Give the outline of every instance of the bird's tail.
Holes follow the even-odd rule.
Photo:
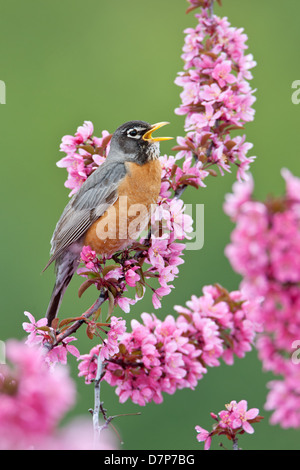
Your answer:
[[[56,317],[58,312],[65,292],[79,264],[78,254],[69,253],[62,255],[57,259],[56,264],[56,280],[46,314],[46,317],[48,321],[48,326],[51,326],[52,322]]]

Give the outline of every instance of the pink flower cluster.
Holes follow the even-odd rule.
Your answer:
[[[61,343],[53,347],[48,352],[45,348],[46,344],[51,345],[55,342],[57,334],[53,328],[47,326],[47,319],[43,318],[37,321],[28,311],[24,314],[29,317],[30,323],[24,322],[23,328],[29,335],[25,342],[28,346],[33,347],[40,346],[40,351],[43,356],[46,363],[52,366],[57,363],[67,364],[67,354],[69,353],[79,359],[80,354],[77,348],[69,343],[78,339],[70,335],[62,340]],[[90,339],[95,335],[101,338],[103,344],[99,346],[100,355],[102,360],[108,359],[119,351],[119,341],[126,330],[126,323],[123,319],[112,316],[109,323],[101,323],[94,320],[96,319],[87,320],[87,332]],[[57,320],[57,324],[58,330],[62,330],[62,328],[78,318],[62,320],[62,321]]]
[[[258,422],[263,418],[259,415],[259,411],[257,408],[247,409],[248,405],[246,400],[241,400],[240,402],[232,401],[229,404],[225,405],[226,410],[223,410],[217,414],[211,413],[211,417],[218,422],[213,426],[213,430],[210,432],[197,425],[195,428],[197,432],[197,440],[200,442],[205,442],[204,449],[209,450],[211,445],[212,437],[216,436],[225,435],[228,439],[236,442],[239,435],[245,432],[251,434],[255,432],[251,424]]]
[[[58,423],[75,402],[75,388],[65,368],[58,366],[50,370],[45,362],[40,350],[35,347],[29,347],[23,343],[11,339],[6,345],[7,359],[7,364],[0,366],[0,449],[26,449],[39,444],[45,438],[52,434]]]
[[[252,177],[245,183],[235,183],[232,194],[227,196],[224,209],[236,224],[231,236],[231,242],[226,248],[226,254],[235,270],[243,276],[242,286],[248,296],[264,299],[257,313],[264,326],[264,332],[257,341],[257,346],[264,369],[283,376],[283,381],[273,381],[270,385],[271,391],[267,399],[266,409],[275,411],[270,421],[274,424],[280,424],[284,427],[300,427],[299,366],[291,360],[294,349],[294,342],[300,339],[300,225],[300,179],[293,175],[285,168],[282,172],[286,185],[285,195],[278,197],[269,197],[264,203],[252,199],[253,185]]]
[[[191,155],[197,161],[200,168],[208,174],[216,174],[210,167],[216,164],[222,173],[230,170],[230,165],[235,164],[238,168],[237,175],[238,179],[245,178],[245,174],[255,157],[247,157],[247,152],[252,148],[252,144],[245,142],[245,136],[239,136],[231,138],[230,134],[233,129],[242,129],[245,123],[253,120],[254,112],[252,106],[255,100],[249,82],[252,78],[250,70],[256,65],[251,54],[245,54],[247,37],[242,28],[238,29],[231,26],[227,19],[211,14],[210,7],[213,2],[193,0],[190,10],[199,6],[204,6],[200,14],[195,15],[198,22],[197,27],[186,29],[185,44],[183,48],[184,71],[179,73],[174,83],[184,88],[181,94],[182,103],[175,113],[186,116],[185,124],[186,136],[178,138],[178,146],[174,148],[180,151],[180,155],[191,159]],[[204,178],[206,173],[201,173]]]
[[[191,186],[197,189],[200,187],[205,187],[204,179],[209,175],[208,171],[205,171],[201,162],[195,162],[191,151],[189,152],[178,152],[176,156],[169,156],[165,155],[160,158],[162,169],[162,177],[161,190],[160,194],[161,198],[170,199],[172,195],[172,190],[176,194],[183,188],[187,186]],[[179,164],[183,158],[183,162],[181,166]]]
[[[240,292],[229,292],[220,286],[206,286],[203,291],[203,297],[194,297],[187,303],[187,307],[175,307],[179,317],[168,316],[162,321],[155,316],[145,313],[141,315],[142,322],[131,320],[132,332],[124,334],[119,344],[119,352],[106,361],[104,380],[112,386],[116,386],[116,393],[123,404],[129,397],[133,402],[142,406],[151,401],[161,403],[163,399],[162,392],[173,394],[177,389],[188,388],[194,389],[198,382],[207,371],[208,367],[219,366],[221,357],[227,364],[232,364],[234,356],[243,357],[251,348],[258,327],[256,323],[251,320],[258,305],[243,298]],[[80,375],[85,377],[86,383],[90,383],[95,378],[99,348],[95,347],[86,355],[82,356],[79,366]]]
[[[100,359],[103,363],[108,360],[119,352],[119,345],[125,333],[126,329],[126,322],[120,318],[113,317],[111,318],[110,329],[106,338],[103,342],[103,344],[99,344],[91,349],[89,354],[82,355],[77,358],[80,362],[79,367],[79,376],[85,376],[87,384],[89,383],[95,378],[97,371],[97,361],[94,360],[100,355]]]
[[[23,328],[29,335],[25,342],[25,344],[31,347],[35,347],[40,346],[42,352],[46,343],[51,344],[56,340],[56,331],[51,327],[47,326],[47,318],[42,318],[36,321],[33,315],[28,312],[24,312],[30,322],[23,322]],[[53,365],[57,363],[67,364],[67,354],[69,353],[78,358],[80,354],[76,347],[70,343],[77,340],[77,338],[70,336],[66,338],[59,344],[51,349],[44,357],[45,362],[49,365]]]
[[[123,336],[126,330],[126,321],[121,318],[117,318],[113,316],[110,321],[109,330],[107,334],[107,338],[104,339],[103,344],[100,349],[100,358],[102,361],[107,360],[119,352],[119,343]]]
[[[94,129],[91,121],[85,121],[83,125],[78,127],[77,131],[74,136],[69,135],[63,136],[60,148],[62,152],[66,153],[66,157],[62,158],[57,164],[57,167],[66,168],[68,173],[68,178],[65,184],[66,187],[71,189],[70,196],[76,192],[87,178],[105,159],[109,150],[109,144],[111,136],[107,131],[103,131],[101,138],[93,136]]]

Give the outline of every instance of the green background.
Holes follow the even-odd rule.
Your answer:
[[[23,337],[24,310],[29,310],[37,319],[44,316],[54,281],[53,268],[40,275],[48,259],[50,238],[55,225],[68,199],[68,190],[63,186],[67,173],[54,164],[64,155],[58,151],[61,137],[66,134],[73,134],[85,119],[93,121],[96,136],[104,129],[111,131],[126,120],[169,121],[168,135],[183,135],[183,117],[174,115],[174,110],[180,103],[181,88],[174,85],[174,79],[183,66],[180,56],[184,38],[183,29],[196,24],[193,14],[185,15],[186,0],[48,0],[1,1],[0,30],[1,57],[0,78],[6,85],[6,105],[0,105],[1,205],[2,238],[1,271],[1,319],[0,338]],[[299,125],[300,107],[291,103],[292,81],[300,79],[299,60],[299,26],[300,4],[298,0],[290,0],[283,5],[282,0],[224,0],[222,8],[216,6],[215,11],[222,16],[227,16],[233,26],[244,27],[249,37],[249,50],[257,61],[252,86],[257,89],[256,119],[246,126],[247,141],[254,143],[253,154],[258,158],[252,166],[255,183],[255,195],[262,199],[269,193],[280,193],[285,189],[279,170],[285,166],[299,176]],[[141,416],[119,417],[114,423],[123,438],[123,449],[204,449],[196,440],[195,424],[210,428],[212,421],[208,413],[220,411],[229,400],[247,399],[250,407],[258,407],[265,418],[262,423],[255,425],[255,435],[241,437],[240,446],[249,449],[298,449],[298,430],[285,430],[269,424],[270,413],[264,411],[266,384],[273,375],[264,373],[256,354],[253,350],[245,359],[236,360],[234,365],[210,369],[195,391],[183,390],[172,396],[166,395],[162,405],[149,404],[141,409],[130,402],[120,405],[113,389],[103,384],[102,396],[109,414],[142,412]],[[235,178],[235,173],[208,179],[206,189],[195,190],[191,188],[183,195],[186,203],[203,203],[205,207],[205,243],[202,251],[187,251],[172,293],[163,300],[161,312],[154,312],[162,318],[173,311],[173,304],[184,304],[192,294],[200,295],[203,285],[218,282],[231,290],[238,288],[240,278],[232,270],[223,253],[233,226],[222,210],[224,195],[230,191]],[[91,289],[79,300],[76,294],[80,281],[77,275],[66,293],[60,316],[66,317],[83,312],[95,298],[96,292]],[[87,409],[93,406],[93,386],[85,386],[82,379],[77,379],[78,401],[71,415],[88,415]],[[149,293],[126,316],[127,320],[138,317],[144,311],[153,312]],[[88,340],[82,330],[78,340],[82,354],[96,343]],[[162,152],[170,153],[173,142],[162,143]],[[72,375],[76,377],[76,360],[71,360]]]

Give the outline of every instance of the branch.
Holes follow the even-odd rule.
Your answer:
[[[233,444],[232,449],[235,450],[240,450],[239,446],[238,445],[238,439],[236,436],[233,440]]]
[[[130,413],[122,414],[111,416],[107,416],[106,411],[103,406],[103,402],[101,402],[100,387],[101,389],[101,381],[104,375],[103,370],[103,363],[100,357],[100,350],[99,352],[97,362],[97,368],[95,380],[94,391],[94,409],[89,411],[92,411],[93,418],[94,442],[94,449],[96,449],[99,444],[100,440],[100,433],[110,425],[111,425],[120,439],[120,436],[116,429],[112,424],[111,421],[117,417],[124,416],[136,415],[140,415],[140,412],[134,413]],[[99,416],[101,412],[104,420],[104,424],[100,426]]]
[[[97,362],[97,371],[95,380],[94,393],[94,401],[93,418],[94,440],[94,448],[96,448],[99,441],[101,431],[103,427],[100,427],[99,420],[99,415],[101,407],[100,392],[100,387],[102,375],[103,367],[103,363],[101,359],[100,358],[100,350],[99,352]]]
[[[51,350],[66,338],[76,332],[85,321],[95,313],[107,299],[107,292],[102,290],[99,297],[94,303],[87,311],[82,314],[82,318],[76,321],[68,328],[61,333],[57,335],[55,341],[52,343],[45,343],[44,346],[49,352]]]

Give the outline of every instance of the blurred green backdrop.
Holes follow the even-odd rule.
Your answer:
[[[93,121],[96,136],[104,129],[111,131],[127,120],[140,119],[152,122],[166,120],[172,122],[167,131],[172,135],[183,135],[183,118],[174,115],[174,108],[179,105],[181,88],[174,85],[175,74],[182,69],[181,51],[184,38],[183,29],[196,24],[193,14],[185,15],[186,0],[84,0],[26,0],[1,1],[0,31],[1,57],[0,79],[6,83],[6,105],[0,105],[1,138],[0,151],[2,163],[1,200],[2,213],[1,300],[2,305],[0,338],[23,337],[24,310],[29,310],[37,319],[44,315],[54,281],[53,268],[41,275],[41,271],[48,260],[50,238],[55,225],[68,199],[68,190],[63,186],[66,176],[65,170],[58,169],[55,164],[63,155],[59,151],[60,138],[66,134],[72,134],[85,119]],[[228,17],[233,26],[244,27],[249,37],[249,50],[257,61],[252,86],[257,89],[256,120],[246,126],[247,140],[254,143],[253,153],[258,157],[252,168],[256,186],[255,195],[260,198],[271,192],[280,193],[284,187],[279,171],[284,165],[299,176],[299,126],[300,106],[291,104],[292,82],[300,78],[299,55],[299,27],[300,3],[296,0],[290,0],[284,9],[281,0],[223,0],[223,7],[215,7],[216,13]],[[269,425],[269,414],[263,410],[266,394],[266,383],[272,376],[262,371],[255,351],[251,351],[244,360],[236,360],[234,365],[211,369],[195,390],[178,391],[174,396],[166,395],[162,405],[149,404],[142,409],[128,402],[120,406],[112,388],[104,385],[102,395],[109,414],[143,411],[141,416],[127,416],[114,421],[124,441],[123,449],[204,449],[196,440],[195,425],[211,427],[210,411],[218,412],[230,400],[247,399],[250,407],[258,407],[266,419],[255,427],[255,435],[240,438],[240,446],[249,449],[298,449],[299,432]],[[205,247],[198,252],[188,251],[173,292],[164,299],[161,311],[157,312],[162,318],[173,311],[173,304],[184,304],[192,294],[200,295],[203,285],[219,282],[229,289],[237,289],[240,279],[232,270],[224,254],[224,247],[229,241],[232,225],[221,209],[225,193],[230,191],[235,178],[234,174],[210,179],[206,189],[186,191],[184,201],[205,203]],[[79,301],[77,294],[79,279],[74,278],[66,294],[61,312],[65,317],[84,311],[95,297],[95,291],[86,293]],[[93,404],[93,386],[85,386],[82,379],[77,381],[78,401],[71,415],[85,414]],[[144,311],[152,312],[151,295],[147,296],[132,309],[126,320],[137,317]],[[93,344],[80,332],[81,352],[87,352]],[[163,144],[162,152],[170,152],[173,142]],[[76,377],[76,361],[72,360],[72,375]]]

